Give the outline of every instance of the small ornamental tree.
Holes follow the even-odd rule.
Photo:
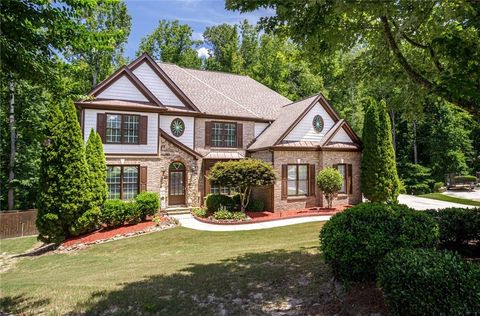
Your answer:
[[[251,190],[255,187],[265,186],[274,184],[276,180],[276,176],[272,166],[260,160],[252,159],[242,159],[244,160],[221,162],[216,163],[210,170],[208,179],[214,184],[217,184],[228,187],[236,188],[240,196],[240,203],[241,211],[245,211],[250,199]]]
[[[56,104],[51,107],[47,123],[46,137],[42,154],[40,184],[38,203],[37,227],[39,231],[39,239],[45,242],[60,242],[72,234],[70,229],[77,221],[90,207],[90,195],[89,172],[85,156],[85,150],[80,127],[73,103],[68,103],[63,116]]]
[[[396,164],[391,131],[391,124],[384,100],[378,105],[372,98],[365,108],[365,115],[363,133],[363,143],[364,147],[363,151],[361,167],[361,182],[362,190],[366,198],[373,202],[396,202],[400,191],[400,181],[397,173]]]
[[[324,194],[328,204],[328,208],[332,208],[332,202],[339,190],[341,190],[343,182],[343,177],[337,169],[330,167],[324,169],[319,172],[316,179],[318,187],[322,190],[323,194]]]

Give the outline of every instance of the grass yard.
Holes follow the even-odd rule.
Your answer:
[[[14,254],[23,253],[28,250],[33,248],[37,243],[37,237],[35,236],[28,236],[26,237],[21,237],[17,238],[7,239],[0,240],[0,253]]]
[[[316,222],[264,230],[233,232],[202,232],[179,227],[138,237],[120,240],[93,246],[85,250],[63,254],[49,254],[36,257],[25,257],[16,262],[14,267],[1,275],[1,311],[14,313],[59,315],[80,313],[128,315],[135,314],[194,315],[227,313],[235,315],[254,314],[270,314],[296,306],[301,306],[301,314],[333,314],[334,303],[327,300],[331,289],[331,275],[318,252],[318,233],[323,223]],[[18,246],[12,240],[2,245],[11,251],[26,248],[26,239],[16,239]]]
[[[478,201],[454,197],[439,193],[431,193],[427,194],[419,195],[421,197],[438,200],[449,202],[480,207],[480,201]]]

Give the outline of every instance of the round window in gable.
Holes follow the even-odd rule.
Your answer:
[[[182,119],[179,118],[175,118],[171,123],[170,128],[171,132],[174,136],[178,137],[182,136],[185,130],[185,125]]]
[[[319,115],[315,115],[314,119],[313,117],[313,122],[312,122],[314,130],[318,133],[319,133],[323,130],[324,126],[324,122],[322,117]]]

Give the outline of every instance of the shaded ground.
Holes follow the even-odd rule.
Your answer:
[[[23,313],[27,315],[40,314],[137,315],[141,314],[182,315],[333,315],[351,310],[362,310],[367,314],[383,311],[384,307],[377,305],[378,298],[370,299],[378,294],[364,289],[346,297],[346,305],[337,300],[330,273],[318,252],[318,233],[323,223],[314,222],[265,230],[234,232],[200,232],[179,227],[155,233],[93,246],[85,250],[64,254],[55,254],[23,258],[8,272],[1,274],[0,310],[4,312]],[[362,295],[370,297],[366,299]]]

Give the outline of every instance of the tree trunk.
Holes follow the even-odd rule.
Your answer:
[[[414,163],[417,164],[418,162],[417,142],[416,137],[416,120],[414,120],[413,123],[413,143],[414,159]]]
[[[392,125],[392,140],[395,153],[396,153],[397,149],[396,138],[396,128],[395,117],[395,113],[393,109],[390,109],[390,114]]]
[[[8,87],[9,109],[9,120],[10,142],[10,146],[9,169],[8,184],[7,203],[8,210],[12,210],[14,207],[14,188],[12,183],[15,178],[15,170],[14,172],[16,153],[16,138],[15,115],[15,102],[14,98],[15,94],[15,83],[11,72],[8,76]]]

